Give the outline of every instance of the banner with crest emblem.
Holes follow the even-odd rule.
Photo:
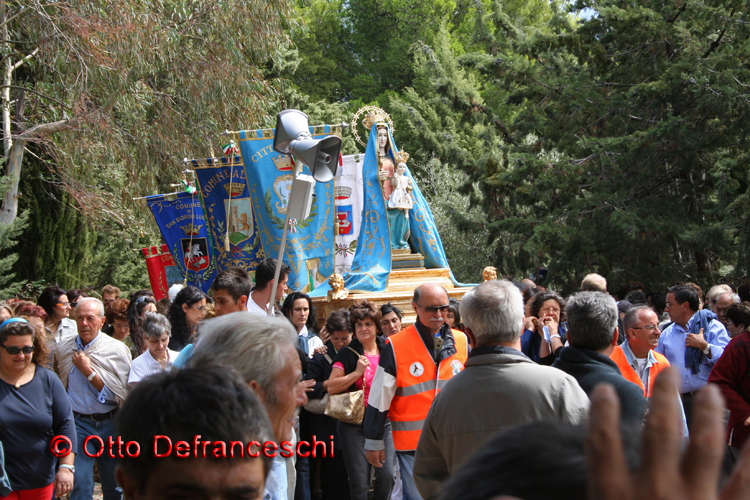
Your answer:
[[[163,238],[179,271],[187,278],[187,284],[207,292],[217,274],[217,266],[212,254],[212,247],[205,221],[204,212],[197,194],[191,194],[185,192],[174,195],[159,195],[146,197],[146,201],[154,216]]]
[[[258,233],[255,211],[253,207],[244,166],[240,155],[230,155],[229,157],[213,158],[202,160],[192,160],[199,191],[203,202],[209,230],[214,244],[213,253],[220,271],[233,266],[252,273],[265,258]],[[229,249],[224,246],[228,231]]]
[[[362,217],[363,203],[363,191],[362,168],[364,155],[343,155],[343,161],[336,174],[334,181],[336,216],[338,224],[338,232],[336,236],[335,263],[336,272],[343,276],[350,270],[357,248]]]
[[[294,166],[290,156],[277,153],[273,149],[274,129],[239,131],[239,142],[257,222],[257,229],[264,252],[267,257],[277,257],[286,215],[286,210],[294,174]],[[310,217],[303,221],[292,220],[284,253],[284,262],[291,267],[288,283],[289,289],[306,292],[313,290],[333,273],[333,258],[335,250],[334,219],[336,211],[334,204],[334,181],[326,183],[317,183]],[[341,127],[324,126],[309,127],[313,138],[320,138],[333,134],[341,136]],[[308,167],[304,166],[301,173],[310,174]]]

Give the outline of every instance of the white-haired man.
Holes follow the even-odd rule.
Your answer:
[[[725,315],[726,311],[731,305],[740,303],[741,301],[739,296],[733,292],[725,292],[718,296],[714,305],[714,311],[717,317],[718,321],[722,323],[726,328],[728,324],[728,321]]]
[[[728,285],[724,284],[715,285],[710,288],[706,295],[706,302],[705,306],[709,308],[712,312],[716,313],[716,306],[717,300],[719,296],[725,293],[730,293],[734,290]],[[700,296],[699,299],[703,299]]]
[[[302,371],[301,363],[296,349],[297,335],[290,322],[285,319],[236,312],[209,320],[200,326],[200,338],[188,366],[205,367],[216,365],[231,368],[239,372],[245,381],[258,395],[265,407],[278,444],[292,440],[292,432],[298,407],[308,403],[305,391],[300,382]],[[287,472],[285,459],[280,449],[273,458],[273,464],[265,485],[264,499],[286,500],[288,487]]]
[[[84,298],[79,300],[76,309],[76,321],[79,335],[64,338],[55,351],[53,366],[67,391],[73,411],[78,441],[74,473],[74,485],[70,496],[71,500],[91,500],[93,493],[93,467],[96,459],[104,500],[119,500],[121,496],[115,477],[116,459],[105,451],[97,458],[93,458],[100,450],[96,440],[89,440],[88,455],[82,451],[87,437],[96,435],[106,444],[111,436],[116,436],[114,417],[128,393],[127,383],[131,362],[131,352],[125,344],[101,332],[105,320],[103,303],[96,298]]]
[[[456,471],[472,453],[498,432],[509,427],[533,421],[552,420],[577,423],[584,419],[589,407],[589,400],[574,378],[557,369],[536,364],[521,352],[520,337],[523,331],[524,307],[521,292],[511,282],[494,280],[482,283],[464,296],[459,309],[472,348],[464,371],[452,378],[435,398],[425,421],[416,451],[414,470],[415,481],[422,497],[427,499],[436,495],[442,482]]]

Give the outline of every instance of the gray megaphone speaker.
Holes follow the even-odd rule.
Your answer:
[[[308,118],[306,114],[298,110],[291,109],[282,111],[278,114],[273,147],[275,151],[284,154],[292,154],[301,162],[309,166],[313,178],[319,182],[327,182],[333,179],[337,169],[342,140],[338,137],[333,135],[320,139],[313,139],[309,131]]]

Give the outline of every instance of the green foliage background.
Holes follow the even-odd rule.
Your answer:
[[[222,129],[271,126],[279,109],[296,107],[308,113],[312,124],[348,122],[359,107],[375,103],[392,114],[398,146],[411,154],[410,167],[433,210],[450,264],[460,281],[477,282],[485,265],[495,265],[501,275],[523,278],[543,266],[549,267],[549,286],[564,292],[574,290],[585,273],[598,272],[609,278],[612,292],[628,281],[640,281],[654,291],[679,281],[693,281],[704,287],[723,281],[741,283],[750,271],[748,145],[750,122],[750,24],[745,1],[733,0],[696,3],[611,0],[560,3],[537,0],[297,0],[265,2],[163,0],[137,3],[121,0],[112,4],[70,2],[70,12],[93,19],[90,26],[50,15],[74,33],[68,41],[44,44],[45,53],[18,74],[18,81],[60,101],[61,105],[33,97],[26,112],[27,125],[94,108],[120,85],[124,89],[112,112],[76,131],[61,133],[34,147],[23,166],[21,207],[30,217],[17,245],[18,261],[0,260],[20,280],[60,282],[64,286],[99,286],[110,281],[132,289],[147,285],[144,266],[132,249],[159,242],[148,212],[130,197],[170,191],[179,174],[181,157],[204,157],[220,150]],[[41,14],[14,26],[14,35],[29,41],[42,40],[50,28]],[[343,154],[362,152],[350,134],[344,136]],[[8,255],[11,232],[0,238],[0,255]],[[121,22],[105,14],[106,10],[123,14]],[[138,26],[134,15],[149,21]],[[127,35],[124,27],[139,26]],[[90,27],[103,27],[97,36]]]
[[[574,4],[498,0],[435,2],[418,14],[411,10],[419,3],[408,0],[380,2],[365,15],[349,2],[299,1],[303,29],[293,35],[302,61],[292,79],[299,91],[335,102],[376,102],[392,114],[396,125],[395,141],[412,155],[411,168],[425,185],[450,260],[461,280],[476,281],[483,265],[494,264],[502,275],[522,278],[544,265],[549,268],[549,286],[572,292],[586,273],[599,272],[609,278],[613,292],[633,279],[656,291],[679,281],[694,281],[704,287],[723,281],[738,283],[747,277],[748,161],[750,50],[747,7],[742,1],[664,4],[646,1],[599,1]],[[386,65],[373,54],[397,54]],[[368,77],[367,84],[354,78],[349,67]],[[376,22],[387,18],[386,28]]]

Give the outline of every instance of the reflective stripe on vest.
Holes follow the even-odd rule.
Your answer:
[[[419,383],[406,387],[397,387],[396,391],[396,395],[401,396],[409,396],[418,394],[423,392],[434,391],[436,389],[442,389],[448,381],[440,379],[438,380],[431,380]]]
[[[452,330],[456,353],[440,362],[440,367],[436,367],[433,355],[425,345],[416,327],[413,324],[387,340],[392,343],[396,367],[396,392],[389,408],[389,412],[395,449],[399,451],[411,451],[416,449],[422,426],[434,398],[452,376],[463,370],[468,353],[466,337],[462,332]]]
[[[391,423],[392,431],[421,431],[422,427],[424,423],[424,419],[419,421],[400,422],[396,421]]]

